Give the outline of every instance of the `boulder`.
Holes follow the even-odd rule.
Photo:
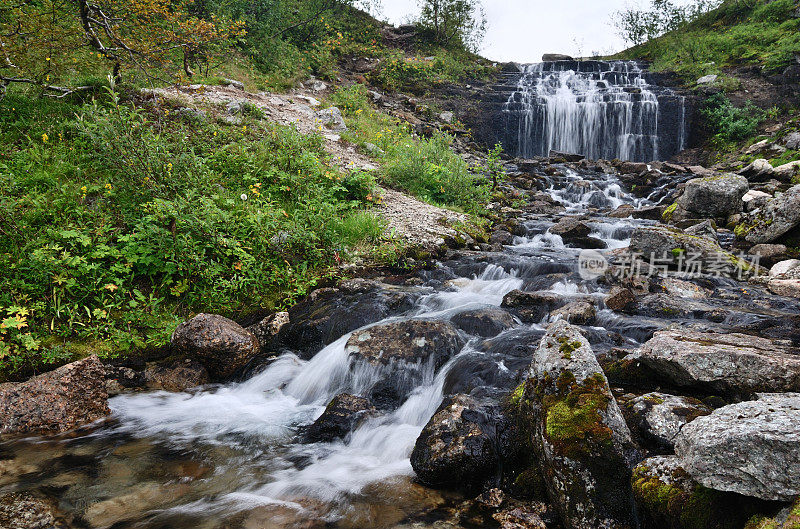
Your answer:
[[[800,277],[800,259],[791,259],[778,262],[769,270],[769,277],[775,279],[783,279]]]
[[[734,214],[741,212],[743,207],[742,198],[749,190],[749,182],[742,176],[730,173],[694,179],[687,182],[683,195],[677,200],[677,209],[672,216],[673,220],[683,220],[689,218],[726,218]]]
[[[763,338],[735,333],[729,334],[705,333],[682,329],[660,331],[630,358],[645,367],[658,382],[673,387],[692,389],[707,393],[716,392],[735,398],[747,397],[758,392],[800,391],[800,356],[782,343]]]
[[[177,327],[171,338],[170,345],[175,351],[186,355],[202,364],[214,380],[228,379],[248,364],[260,352],[260,346],[256,337],[251,333],[232,320],[218,315],[201,313]]]
[[[674,447],[674,440],[684,426],[698,417],[710,414],[712,410],[700,401],[693,398],[677,396],[657,392],[653,392],[635,398],[628,402],[624,409],[629,417],[629,422],[643,440],[654,445],[659,449],[672,451]]]
[[[546,62],[569,61],[574,61],[574,58],[568,55],[563,54],[551,53],[547,53],[542,55],[542,62]]]
[[[777,167],[774,170],[774,176],[779,180],[786,182],[790,182],[794,183],[797,176],[800,175],[800,160],[787,163]]]
[[[756,190],[751,190],[743,196],[744,208],[746,212],[751,212],[764,206],[773,198],[771,194]]]
[[[346,349],[351,358],[375,365],[387,365],[396,363],[415,364],[431,362],[437,370],[460,351],[464,343],[457,330],[452,324],[440,321],[409,320],[375,326],[353,333],[347,342]]]
[[[744,168],[737,171],[737,174],[741,175],[747,178],[748,180],[756,182],[762,182],[774,177],[775,175],[775,170],[768,160],[764,159],[756,159]]]
[[[504,297],[502,304],[503,307],[510,308],[519,316],[522,321],[532,323],[537,323],[549,315],[552,311],[565,305],[567,302],[562,296],[549,292],[526,292],[519,290],[513,290]]]
[[[188,389],[204,385],[209,383],[209,376],[207,370],[197,362],[188,361],[182,364],[171,366],[150,366],[144,371],[145,384],[148,389],[155,390],[161,390],[171,392],[182,392]]]
[[[324,442],[331,442],[345,437],[367,419],[377,416],[377,412],[368,399],[350,394],[341,394],[333,398],[320,417],[306,429],[303,436],[305,441],[309,443]]]
[[[718,80],[718,75],[712,74],[711,75],[707,75],[699,78],[695,83],[699,86],[706,86],[714,84]]]
[[[559,317],[570,323],[578,325],[588,325],[592,323],[596,316],[596,310],[594,304],[587,301],[580,301],[568,304],[554,311],[550,316],[554,318]]]
[[[454,316],[451,321],[456,326],[469,334],[484,337],[493,337],[512,327],[516,324],[514,317],[509,313],[502,309],[493,307],[491,308],[477,309],[462,312]]]
[[[742,223],[736,229],[737,236],[743,237],[749,242],[754,244],[769,243],[773,242],[800,225],[800,185],[796,185],[784,193],[769,201],[764,207],[757,211],[746,215]]]
[[[67,431],[100,419],[109,414],[108,399],[105,368],[97,356],[93,355],[85,359],[63,366],[53,371],[32,378],[25,382],[0,384],[0,434],[52,434]]]
[[[711,489],[732,492],[771,501],[792,501],[800,495],[800,398],[796,395],[770,395],[756,401],[744,402],[717,409],[710,415],[699,418],[683,428],[676,440],[675,449],[683,467],[697,482]]]
[[[717,231],[710,220],[705,220],[704,222],[691,226],[683,231],[685,234],[690,235],[707,238],[707,239],[718,242],[718,238]]]
[[[273,343],[273,341],[283,327],[289,323],[290,317],[288,312],[278,312],[271,315],[252,325],[246,328],[258,339],[262,352],[268,352],[268,350]]]
[[[588,249],[597,248],[605,248],[606,245],[601,240],[588,236],[593,231],[587,224],[573,217],[565,217],[549,229],[550,233],[561,237],[564,243],[574,246]]]
[[[771,292],[777,295],[787,297],[800,298],[800,280],[796,279],[773,279],[768,282],[768,287]]]
[[[631,290],[622,286],[617,285],[613,287],[605,300],[606,307],[617,312],[624,312],[631,309],[636,302],[636,298]]]
[[[497,413],[492,406],[487,406],[467,395],[459,394],[447,398],[427,424],[416,442],[411,455],[411,464],[418,477],[423,483],[434,486],[445,486],[463,489],[468,489],[478,486],[494,472],[498,462],[498,458],[495,446],[494,417]]]
[[[699,484],[682,468],[680,459],[674,456],[659,456],[646,459],[634,469],[632,485],[642,529],[666,528],[673,529],[742,529],[753,516],[770,508],[759,501],[733,494],[708,489]]]
[[[315,115],[318,121],[329,129],[335,132],[342,132],[347,130],[347,126],[340,110],[336,107],[329,107],[329,108],[317,111]]]
[[[534,356],[527,382],[510,400],[520,408],[517,429],[527,433],[549,497],[567,529],[602,527],[611,528],[631,528],[636,526],[632,505],[630,482],[632,461],[635,457],[630,433],[601,368],[588,342],[577,328],[563,321],[557,321],[549,327]]]
[[[785,136],[782,141],[785,147],[790,150],[800,150],[800,132],[792,132]]]
[[[789,251],[787,246],[782,244],[759,244],[752,247],[748,252],[749,255],[758,256],[760,264],[767,266],[772,266],[786,259]]]

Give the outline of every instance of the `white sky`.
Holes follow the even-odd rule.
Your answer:
[[[630,5],[630,0],[483,0],[489,26],[481,54],[495,61],[539,62],[543,53],[565,53],[571,55],[590,56],[595,51],[605,55],[625,48],[623,41],[617,36],[610,24],[611,13]],[[394,23],[402,22],[420,11],[416,0],[382,0],[382,18]]]

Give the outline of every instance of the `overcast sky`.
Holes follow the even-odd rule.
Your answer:
[[[489,25],[481,54],[495,61],[538,62],[544,53],[560,53],[588,56],[595,52],[606,54],[624,49],[624,44],[609,24],[611,13],[630,4],[630,0],[483,0]],[[403,22],[410,15],[416,15],[419,9],[417,0],[382,0],[382,18],[394,23]]]

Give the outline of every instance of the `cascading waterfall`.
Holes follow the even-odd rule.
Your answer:
[[[593,159],[620,159],[634,161],[649,161],[670,157],[686,147],[686,122],[685,97],[676,95],[673,91],[648,84],[646,73],[637,62],[629,61],[606,62],[602,61],[559,61],[529,65],[525,67],[516,89],[504,107],[504,112],[516,118],[509,123],[518,125],[517,155],[523,157],[548,156],[551,151],[581,154]]]

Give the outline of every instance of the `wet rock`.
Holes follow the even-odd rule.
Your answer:
[[[507,231],[503,230],[497,230],[491,234],[490,239],[490,243],[492,244],[507,245],[512,243],[513,239],[513,235]]]
[[[749,242],[754,244],[769,243],[773,242],[800,225],[800,185],[796,185],[781,195],[771,200],[761,209],[745,216],[743,222],[736,228],[736,234],[743,237]]]
[[[92,528],[107,528],[124,521],[135,520],[145,512],[166,506],[178,499],[188,491],[188,486],[181,484],[172,484],[160,485],[153,482],[139,483],[132,487],[123,495],[94,503],[88,506],[84,513],[83,517]]]
[[[732,311],[690,298],[681,298],[662,293],[648,295],[638,299],[635,308],[630,310],[631,313],[642,316],[665,319],[703,319],[717,323],[723,323]]]
[[[558,321],[550,326],[534,356],[527,382],[518,396],[511,397],[523,411],[518,428],[529,433],[533,449],[551,501],[568,529],[596,527],[623,528],[635,526],[630,486],[631,466],[634,455],[630,433],[591,347],[578,329],[563,321]]]
[[[6,494],[0,497],[0,526],[4,529],[70,529],[74,527],[69,517],[59,511],[57,507],[57,502],[29,492]]]
[[[666,208],[662,206],[648,206],[637,208],[626,204],[619,207],[607,216],[614,218],[630,218],[650,220],[656,220],[660,221]]]
[[[630,289],[620,286],[613,286],[605,300],[606,307],[617,312],[625,312],[631,310],[634,306],[636,302],[636,298]]]
[[[83,360],[66,365],[55,370],[32,378],[25,382],[0,384],[0,434],[49,434],[67,431],[103,418],[110,413],[107,401],[105,368],[94,354]]]
[[[171,337],[170,345],[174,350],[200,362],[214,379],[221,380],[229,378],[248,364],[260,352],[260,346],[256,337],[250,332],[231,320],[218,315],[201,313],[189,320],[180,324]]]
[[[425,427],[417,440],[411,456],[411,463],[419,479],[424,483],[435,486],[445,486],[468,489],[479,485],[494,471],[498,461],[495,449],[493,419],[497,412],[492,406],[487,406],[467,395],[460,394],[447,398]]]
[[[290,317],[288,312],[278,312],[267,317],[259,322],[247,327],[247,330],[253,334],[258,340],[262,352],[268,352],[268,350],[273,343],[275,338],[283,327],[289,323]]]
[[[431,361],[437,370],[448,360],[460,351],[464,343],[455,327],[449,323],[440,321],[409,320],[371,327],[354,333],[347,342],[346,349],[350,356],[367,362],[374,365],[387,365],[393,363],[415,364]]]
[[[330,130],[337,132],[342,132],[347,130],[347,127],[341,112],[337,107],[331,107],[315,112],[316,119]]]
[[[506,311],[498,308],[485,308],[461,312],[452,318],[452,323],[462,330],[469,334],[484,337],[493,337],[510,328],[515,325],[514,317]]]
[[[761,391],[800,391],[800,356],[786,346],[774,341],[749,335],[704,333],[681,329],[659,331],[644,345],[639,353],[632,355],[631,360],[635,360],[651,371],[657,380],[669,386],[694,389],[704,392],[717,392],[734,397],[745,397]]]
[[[749,190],[749,183],[743,176],[732,174],[723,174],[707,177],[694,179],[687,182],[683,195],[677,200],[677,209],[673,215],[673,220],[682,220],[688,218],[726,218],[734,214],[741,212],[743,207],[742,198]]]
[[[800,494],[800,396],[771,395],[762,397],[759,401],[744,402],[717,409],[711,415],[697,419],[684,427],[676,440],[675,448],[682,465],[691,476],[701,484],[712,489],[733,492],[766,500],[792,501]]]
[[[290,322],[282,327],[275,340],[276,346],[283,346],[297,352],[302,359],[310,359],[321,349],[346,334],[367,325],[406,311],[411,308],[413,296],[406,288],[393,288],[373,282],[363,282],[359,288],[348,288],[343,290],[329,289],[318,294],[313,293],[305,300],[289,309]]]
[[[515,290],[505,295],[501,306],[513,309],[523,322],[532,322],[537,323],[550,314],[552,311],[565,305],[567,302],[563,297],[549,292],[526,292],[519,290]]]
[[[144,373],[125,366],[121,366],[105,365],[106,381],[106,389],[109,396],[117,395],[132,390],[144,388],[146,384],[146,379]]]
[[[366,420],[377,415],[377,411],[372,405],[368,399],[350,394],[340,394],[329,403],[321,416],[304,432],[304,440],[311,443],[322,442],[331,442],[337,439],[344,438]]]
[[[579,240],[588,236],[592,231],[591,227],[579,220],[573,217],[565,217],[549,229],[550,233],[561,236],[565,243],[571,242],[575,240]]]
[[[588,325],[592,323],[596,316],[596,311],[595,307],[591,302],[581,301],[568,304],[561,308],[554,311],[550,317],[560,317],[566,321],[578,325]]]
[[[741,529],[753,515],[769,507],[758,501],[735,494],[707,489],[699,484],[682,468],[680,459],[674,456],[659,456],[646,459],[634,470],[632,484],[642,529]]]
[[[500,525],[500,529],[546,529],[549,527],[542,517],[542,509],[526,505],[523,507],[517,507],[496,513],[492,516]]]
[[[197,362],[188,361],[182,364],[171,366],[151,366],[146,369],[144,373],[145,382],[148,389],[155,390],[161,390],[171,392],[182,392],[188,389],[208,384],[210,380],[207,370],[203,366]]]
[[[653,392],[635,398],[626,404],[625,410],[630,418],[629,422],[638,432],[642,439],[650,443],[654,443],[658,449],[669,450],[674,449],[674,440],[685,424],[687,424],[698,417],[710,414],[712,410],[700,401],[693,398],[676,396],[657,392]]]
[[[762,265],[771,266],[776,264],[786,259],[788,255],[788,249],[786,245],[780,244],[759,244],[752,247],[748,252],[749,255],[760,256],[760,262]]]

